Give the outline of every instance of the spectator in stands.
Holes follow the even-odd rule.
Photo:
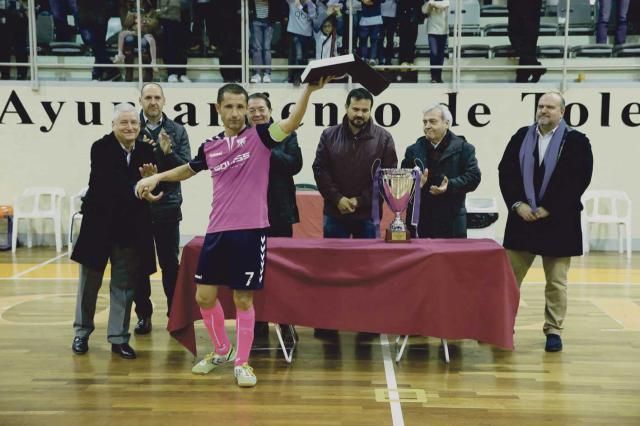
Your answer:
[[[289,65],[306,65],[312,40],[313,30],[312,20],[316,17],[316,6],[313,0],[287,0],[289,7],[289,15],[287,31],[290,35],[289,58]],[[289,69],[289,76],[288,80],[290,83],[299,84],[303,69]]]
[[[249,11],[251,23],[252,49],[253,65],[271,65],[272,61],[271,52],[271,43],[273,35],[273,18],[270,14],[270,0],[250,0],[249,5]],[[271,83],[271,70],[268,68],[256,69],[250,80],[251,83],[257,83],[262,82],[267,83]]]
[[[241,25],[241,2],[224,1],[217,9],[218,14],[217,17],[217,32],[219,36],[220,43],[219,48],[220,55],[219,60],[220,65],[232,65],[239,66],[241,63],[240,39]],[[239,67],[237,68],[224,68],[219,71],[225,82],[237,82],[241,80],[241,71]]]
[[[449,0],[430,0],[422,6],[422,11],[427,17],[427,29],[430,58],[430,65],[440,67],[444,64],[444,60],[449,29],[448,24],[449,4]],[[431,79],[431,83],[442,83],[442,68],[430,68]]]
[[[418,30],[418,25],[423,22],[424,18],[421,10],[422,4],[422,0],[398,0],[397,12],[399,27],[399,61],[401,65],[406,65],[413,64],[415,60],[415,48]]]
[[[214,0],[192,0],[192,19],[191,42],[190,50],[193,52],[201,51],[204,56],[208,51],[213,52],[216,46],[217,38],[215,30],[215,11],[216,5]],[[205,34],[207,39],[205,39]]]
[[[186,27],[182,21],[182,4],[180,0],[157,0],[157,12],[162,29],[161,40],[162,38],[161,48],[163,55],[163,60],[165,65],[172,65],[177,67],[168,68],[168,82],[181,82],[190,83],[191,81],[186,74],[188,33]]]
[[[424,165],[424,171],[421,181],[421,197],[418,227],[409,226],[412,236],[422,238],[467,238],[465,199],[467,193],[475,190],[480,183],[481,173],[476,159],[474,146],[467,142],[465,138],[454,134],[450,129],[453,115],[445,105],[435,104],[425,108],[423,115],[423,126],[424,136],[419,138],[415,143],[407,148],[402,164],[402,168],[412,168],[418,165]],[[412,212],[412,205],[407,210],[407,223],[411,224]]]
[[[268,217],[270,226],[267,230],[267,237],[293,237],[293,224],[299,222],[299,215],[296,200],[296,190],[293,178],[302,169],[303,161],[301,152],[297,139],[297,134],[294,132],[271,150],[268,187],[267,191]],[[260,124],[273,123],[271,102],[268,93],[253,93],[248,97],[247,115],[250,125],[254,127]],[[268,336],[268,323],[262,322],[256,322],[254,329],[255,337]],[[281,323],[282,332],[286,340],[292,340],[289,326]]]
[[[537,44],[538,34],[539,36],[541,0],[509,0],[507,5],[508,9],[508,33],[509,39],[514,50],[519,59],[518,63],[521,67],[516,70],[516,82],[522,83],[527,82],[538,82],[543,74],[547,72],[545,68],[528,68],[528,66],[535,65],[541,65],[536,56]]]
[[[132,63],[137,45],[138,21],[140,18],[140,30],[143,37],[142,47],[144,55],[149,55],[150,63],[155,66],[157,61],[157,54],[156,37],[160,29],[160,24],[155,9],[147,10],[140,10],[138,13],[134,8],[128,12],[123,23],[123,27],[118,36],[118,52],[113,59],[113,64],[121,64],[125,62],[125,57],[129,56]],[[132,69],[128,67],[127,74],[132,73]],[[152,6],[147,2],[146,7]],[[131,80],[127,77],[127,81]]]
[[[28,41],[28,19],[27,12],[28,8],[26,0],[21,0],[13,2],[4,1],[0,3],[0,62],[10,62],[12,50],[17,62],[25,63],[28,62],[28,53],[27,49]],[[27,80],[28,66],[19,66],[17,69],[17,80]],[[1,66],[0,71],[1,79],[6,80],[11,78],[9,66]]]
[[[541,256],[546,282],[543,332],[546,336],[545,352],[557,352],[563,349],[561,335],[567,308],[567,277],[572,256],[582,255],[581,209],[581,197],[590,183],[593,169],[593,156],[589,140],[586,135],[568,126],[564,120],[565,100],[558,92],[549,92],[540,97],[537,107],[536,122],[520,129],[513,135],[506,148],[498,167],[500,190],[509,211],[504,236],[504,245],[519,287],[537,255]]]
[[[327,15],[321,26],[320,31],[314,34],[316,45],[316,59],[332,57],[337,56],[337,24],[335,14]]]
[[[612,9],[612,4],[615,0],[598,0],[598,16],[596,30],[596,42],[600,44],[608,43],[607,42],[608,27]],[[627,30],[627,16],[630,4],[630,0],[616,0],[617,10],[617,18],[614,42],[616,46],[626,42]]]
[[[397,26],[397,0],[383,0],[381,4],[381,12],[383,21],[382,32],[378,42],[378,46],[377,51],[379,64],[391,65],[391,61],[394,53],[394,37]]]
[[[105,42],[109,17],[116,15],[116,5],[114,1],[105,1],[97,2],[90,0],[77,0],[79,25],[82,28],[86,29],[89,43],[94,55],[96,65],[103,65],[112,64],[106,49],[106,44]],[[94,67],[92,71],[92,80],[108,81],[120,79],[121,75],[117,68],[113,67]]]
[[[362,8],[361,15],[358,27],[359,49],[360,55],[364,61],[368,61],[370,65],[375,66],[377,62],[378,55],[377,50],[383,22],[381,11],[381,0],[362,0]]]
[[[68,24],[68,15],[72,15],[75,21],[75,25],[78,26],[78,9],[76,0],[49,0],[49,5],[54,21],[55,41],[60,42],[75,42],[75,28]]]

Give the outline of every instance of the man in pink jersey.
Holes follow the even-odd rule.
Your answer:
[[[206,169],[210,169],[213,186],[213,200],[208,229],[195,276],[197,285],[196,300],[215,349],[191,369],[194,374],[207,374],[221,364],[235,360],[234,374],[240,387],[252,387],[258,381],[247,361],[253,340],[255,319],[253,304],[253,291],[263,287],[266,246],[266,228],[270,227],[268,219],[267,191],[271,148],[297,129],[306,110],[311,93],[323,87],[330,78],[325,78],[315,85],[306,85],[290,116],[276,123],[247,127],[244,120],[247,112],[248,94],[239,84],[226,84],[218,90],[216,108],[224,127],[224,132],[206,141],[200,146],[197,156],[187,164],[142,180],[136,185],[136,192],[140,198],[154,199],[152,192],[160,181],[173,182],[185,180]],[[231,344],[224,327],[224,312],[217,298],[218,285],[226,285],[235,290],[233,296],[236,309],[237,346]]]

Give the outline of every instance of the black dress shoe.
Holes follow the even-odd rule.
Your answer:
[[[537,83],[540,79],[542,75],[543,75],[547,72],[547,68],[539,68],[537,69],[531,69],[531,82]]]
[[[81,337],[75,336],[72,345],[72,351],[76,354],[80,354],[78,355],[84,354],[89,351],[88,342],[88,338],[86,337]]]
[[[132,359],[136,358],[136,354],[133,348],[127,343],[122,343],[124,344],[112,344],[112,352],[120,355],[120,357],[127,359]]]
[[[134,333],[138,335],[143,335],[147,334],[151,332],[152,328],[151,318],[143,318],[139,319],[134,329]]]

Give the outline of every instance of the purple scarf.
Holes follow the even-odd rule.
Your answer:
[[[542,183],[538,197],[536,197],[534,185],[534,175],[535,163],[534,150],[537,149],[537,122],[529,127],[526,134],[519,153],[519,157],[526,198],[534,213],[538,207],[536,200],[542,199],[546,191],[550,178],[554,171],[561,152],[566,132],[570,129],[562,118],[557,129],[553,135],[545,153],[543,162],[545,166],[544,174]]]

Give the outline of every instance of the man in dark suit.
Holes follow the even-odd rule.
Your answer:
[[[473,191],[479,186],[481,175],[475,155],[475,148],[464,137],[456,135],[449,129],[453,117],[446,105],[436,104],[425,109],[423,116],[423,128],[425,136],[421,137],[412,145],[407,148],[402,164],[402,168],[412,168],[417,165],[425,168],[421,181],[421,198],[419,219],[417,228],[409,225],[412,235],[421,238],[466,238],[467,234],[465,201],[466,193]],[[411,224],[413,207],[411,203],[407,210],[407,223]]]
[[[148,275],[156,271],[155,257],[151,227],[151,216],[148,203],[135,197],[134,186],[141,176],[155,173],[153,151],[150,145],[136,140],[140,127],[139,114],[131,104],[122,103],[115,106],[111,133],[93,143],[91,150],[91,167],[88,190],[84,198],[82,207],[83,219],[78,239],[71,258],[81,264],[74,325],[75,335],[72,346],[73,353],[82,354],[88,352],[88,339],[94,328],[94,317],[97,299],[107,261],[111,261],[110,304],[108,327],[108,340],[112,345],[112,351],[127,359],[136,358],[136,353],[128,343],[130,336],[129,329],[130,315],[134,292],[134,286],[140,275]]]
[[[581,197],[592,179],[593,158],[588,138],[582,133],[568,127],[563,118],[566,103],[560,93],[552,92],[545,94],[539,99],[536,116],[537,122],[530,126],[519,129],[509,142],[499,166],[499,181],[502,194],[509,211],[504,238],[504,244],[519,286],[537,254],[541,256],[546,279],[545,296],[545,322],[543,328],[546,338],[545,350],[549,352],[561,351],[563,346],[561,336],[567,305],[567,278],[571,256],[582,255],[582,237],[580,215],[582,208]]]
[[[162,87],[157,83],[146,83],[141,90],[139,102],[142,107],[140,118],[142,129],[137,140],[152,145],[158,171],[162,172],[184,164],[191,160],[191,154],[188,136],[184,127],[167,117],[162,111],[166,101]],[[181,206],[182,202],[181,183],[164,183],[164,196],[158,202],[151,205],[153,232],[158,259],[162,273],[162,283],[167,302],[167,317],[170,311],[178,273],[180,232],[179,225],[182,218]],[[143,275],[135,290],[134,298],[138,320],[134,332],[138,334],[148,334],[152,328],[151,316],[154,310],[150,299],[151,287],[148,275]]]

